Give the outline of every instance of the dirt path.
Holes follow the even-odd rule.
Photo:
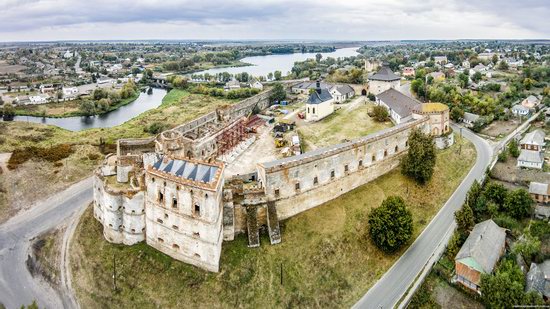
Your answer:
[[[3,173],[8,172],[7,165],[12,153],[0,153],[0,170],[1,168],[0,174]]]

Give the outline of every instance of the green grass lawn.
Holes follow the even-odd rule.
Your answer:
[[[435,172],[431,181],[422,187],[402,175],[397,169],[334,200],[282,222],[282,244],[271,246],[266,235],[262,236],[260,248],[248,249],[246,237],[241,234],[235,241],[223,243],[220,273],[210,273],[175,260],[143,244],[131,246],[111,245],[103,239],[101,225],[93,219],[90,208],[82,218],[76,233],[72,247],[72,259],[73,283],[83,308],[107,308],[111,307],[130,308],[247,308],[320,307],[324,308],[349,307],[355,303],[397,259],[406,248],[392,255],[383,254],[368,240],[366,222],[368,213],[390,195],[399,195],[405,198],[413,214],[414,222],[414,238],[419,235],[468,172],[475,160],[475,151],[471,142],[456,140],[462,144],[462,154],[458,154],[458,144],[444,151],[439,151]],[[118,290],[113,292],[113,256],[116,260]],[[281,285],[281,267],[283,276]]]
[[[304,139],[307,149],[310,150],[316,147],[322,147],[343,142],[344,140],[356,138],[370,134],[394,125],[389,121],[381,123],[368,116],[367,112],[374,106],[371,102],[367,104],[363,104],[348,112],[345,104],[331,115],[317,122],[311,123],[307,123],[298,129],[299,133]]]

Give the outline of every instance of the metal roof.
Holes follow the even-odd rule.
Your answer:
[[[410,97],[392,88],[391,88],[375,96],[380,100],[385,103],[390,109],[398,114],[402,118],[406,117],[412,114],[412,111],[420,107],[421,103],[413,98]]]
[[[538,264],[532,263],[529,271],[526,278],[526,291],[534,291],[545,296],[546,297],[550,297],[550,260],[547,260],[542,263]]]
[[[390,81],[400,80],[401,78],[395,74],[394,73],[390,68],[386,66],[382,66],[378,72],[368,77],[369,80]]]
[[[520,153],[520,155],[517,160],[519,161],[532,162],[537,163],[541,163],[544,161],[543,154],[537,151],[528,150],[522,149]]]
[[[520,143],[522,144],[537,145],[541,146],[545,144],[544,140],[545,138],[545,133],[541,130],[538,129],[536,130],[526,134]]]
[[[454,259],[484,273],[491,273],[494,267],[500,258],[501,249],[504,245],[506,234],[504,229],[499,227],[495,222],[490,219],[480,223],[475,226],[457,255]]]
[[[218,167],[216,166],[206,165],[198,163],[185,160],[177,159],[171,159],[165,160],[161,157],[158,161],[153,164],[152,168],[156,170],[171,174],[175,176],[194,181],[206,183],[210,183],[214,181],[215,177]]]
[[[309,98],[308,99],[307,104],[319,104],[333,99],[333,98],[329,91],[325,88],[320,88],[322,89],[316,89],[316,91],[310,94]]]
[[[530,181],[529,189],[529,193],[545,195],[548,195],[548,189],[549,185],[545,183],[531,182]]]

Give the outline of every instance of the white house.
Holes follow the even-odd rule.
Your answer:
[[[332,87],[329,91],[333,98],[336,103],[341,103],[354,96],[355,94],[354,90],[351,86],[347,85],[337,85]]]
[[[462,62],[462,67],[468,69],[470,68],[470,62],[467,60],[466,60]]]
[[[399,87],[401,78],[394,73],[385,63],[380,70],[376,73],[368,77],[369,85],[369,92],[376,95],[381,93],[389,89]]]
[[[226,91],[228,91],[236,89],[240,89],[240,82],[238,80],[234,79],[232,79],[225,84],[224,89]]]
[[[250,87],[256,89],[263,90],[263,84],[257,80],[254,80],[251,84],[250,82]]]
[[[513,106],[511,110],[514,115],[517,116],[525,116],[529,115],[530,111],[530,109],[520,104],[517,104]]]
[[[70,97],[75,96],[79,92],[77,87],[63,87],[62,89],[63,97]]]
[[[479,115],[467,112],[465,112],[462,120],[464,124],[468,127],[472,127],[474,124],[480,117]]]
[[[27,104],[33,104],[31,105],[40,104],[44,104],[48,102],[49,96],[41,95],[37,95],[35,96],[29,96],[29,103]]]
[[[68,50],[64,53],[63,57],[66,59],[72,58],[73,57],[73,53]]]
[[[327,88],[321,88],[319,80],[316,82],[317,87],[314,92],[311,93],[306,104],[306,121],[317,121],[322,119],[326,117],[334,112],[334,100]]]
[[[385,107],[388,111],[393,122],[397,124],[403,123],[411,119],[412,119],[412,112],[422,104],[420,102],[392,88],[376,95],[376,104]]]
[[[544,156],[542,152],[531,150],[522,149],[520,153],[520,155],[517,160],[517,167],[521,167],[538,169],[542,169],[543,167],[544,160]]]

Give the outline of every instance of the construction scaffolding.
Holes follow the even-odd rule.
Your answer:
[[[216,143],[218,151],[218,156],[223,155],[229,152],[236,146],[241,142],[246,139],[247,135],[248,135],[245,128],[245,118],[241,118],[231,124],[222,131],[216,138]]]

